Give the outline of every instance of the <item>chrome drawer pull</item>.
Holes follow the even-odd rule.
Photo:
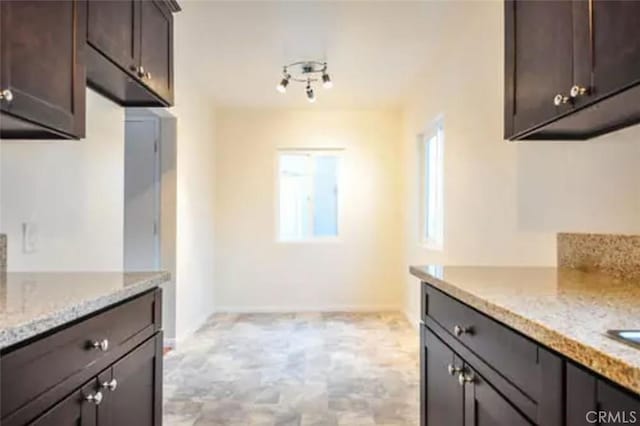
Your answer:
[[[105,382],[101,385],[103,387],[101,388],[107,389],[112,392],[116,390],[118,385],[118,383],[116,379],[112,379],[111,381]]]
[[[563,104],[565,104],[569,102],[570,98],[562,94],[557,94],[553,99],[553,104],[557,107]]]
[[[463,372],[459,372],[461,373],[458,376],[458,381],[460,386],[464,386],[466,382],[470,384],[474,383],[475,379],[473,375],[474,374],[468,374],[468,375]]]
[[[454,366],[455,365],[450,364],[447,366],[447,370],[449,374],[449,375],[454,376],[459,373],[462,372],[462,368]]]
[[[455,327],[454,325],[453,331],[456,336],[459,337],[464,334],[473,334],[473,330],[472,327],[464,327],[457,325]]]
[[[99,341],[92,341],[90,347],[94,349],[96,349],[105,352],[107,351],[109,347],[109,343],[108,339],[103,339]]]
[[[585,87],[582,87],[578,85],[573,85],[570,90],[570,94],[571,98],[576,98],[580,96],[584,96],[589,94],[589,89]]]
[[[13,94],[10,89],[5,89],[0,91],[0,101],[3,100],[9,103],[13,100]]]
[[[99,391],[95,393],[96,394],[86,396],[86,401],[96,405],[100,405],[103,399],[103,394]]]

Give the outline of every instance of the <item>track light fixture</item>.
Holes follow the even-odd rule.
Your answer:
[[[290,64],[283,67],[282,79],[276,87],[277,91],[284,94],[290,81],[306,83],[306,91],[307,100],[312,103],[316,101],[315,92],[311,84],[315,82],[321,82],[323,87],[326,89],[333,87],[333,83],[327,69],[327,63],[318,61],[299,61]]]

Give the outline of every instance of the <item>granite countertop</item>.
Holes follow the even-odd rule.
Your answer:
[[[170,274],[166,272],[134,272],[130,273],[110,272],[38,272],[34,273],[11,272],[0,274],[0,350],[99,310],[156,287],[170,279]]]
[[[527,336],[632,391],[640,394],[640,349],[616,341],[606,335],[607,329],[640,329],[640,281],[617,279],[599,272],[584,272],[567,268],[523,267],[476,267],[431,265],[427,266],[413,266],[409,269],[413,275]]]

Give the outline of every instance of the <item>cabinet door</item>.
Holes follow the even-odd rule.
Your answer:
[[[173,103],[173,17],[171,12],[163,1],[155,0],[150,0],[141,2],[141,53],[142,81],[157,94],[169,103]]]
[[[98,422],[100,426],[161,426],[162,417],[162,333],[160,332],[113,365],[110,376],[103,373],[100,377],[101,384],[105,397],[105,402],[98,407]]]
[[[524,417],[503,397],[487,382],[469,366],[465,366],[464,376],[467,380],[464,384],[465,402],[465,426],[524,426],[533,424]]]
[[[140,0],[89,0],[87,6],[87,40],[92,46],[129,73],[137,75],[136,71],[140,60],[139,56],[140,40],[139,26],[140,14]]]
[[[640,1],[616,0],[593,0],[592,5],[593,69],[593,90],[596,97],[614,93],[640,81]]]
[[[602,380],[599,380],[597,385],[598,407],[601,412],[605,412],[608,416],[607,420],[607,424],[620,425],[625,425],[629,424],[640,423],[640,397],[634,397],[627,393],[622,391]]]
[[[586,426],[590,424],[587,420],[587,416],[589,412],[596,412],[597,408],[596,393],[596,380],[595,376],[570,363],[567,363],[566,370],[566,426]]]
[[[509,137],[540,125],[571,109],[570,101],[557,106],[553,103],[555,96],[559,94],[568,97],[572,82],[573,43],[572,38],[572,5],[570,1],[562,0],[536,1],[532,0],[508,0],[506,4],[505,49],[506,61],[505,78],[505,136]]]
[[[599,378],[594,374],[571,363],[567,363],[566,372],[566,426],[585,426],[593,424],[609,424],[613,425],[636,424],[640,421],[640,396],[633,395],[614,386]]]
[[[80,390],[73,393],[34,421],[29,424],[32,426],[96,426],[96,405],[86,400],[88,395],[96,395],[97,389],[95,380],[92,381],[83,386]]]
[[[0,109],[9,114],[78,138],[84,136],[85,92],[85,82],[86,78],[83,57],[86,16],[84,1],[65,1],[9,0],[0,2],[0,45],[0,89],[10,91],[13,99],[0,101]]]
[[[423,398],[421,402],[424,406],[424,412],[423,424],[430,426],[462,426],[464,401],[463,387],[459,385],[455,369],[462,368],[463,364],[450,348],[431,332],[428,328],[424,327],[424,347],[425,355],[422,361],[425,365],[423,369],[425,376],[421,379],[425,381]]]

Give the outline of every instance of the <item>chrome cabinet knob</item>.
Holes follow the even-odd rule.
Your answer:
[[[566,104],[569,100],[569,98],[568,97],[561,94],[556,94],[558,95],[555,95],[553,102],[555,106],[559,106],[563,104]]]
[[[94,394],[87,395],[85,399],[86,401],[96,405],[100,405],[103,399],[103,394],[99,391]]]
[[[462,371],[462,368],[454,366],[455,365],[450,364],[447,366],[447,370],[449,374],[449,375],[454,376]]]
[[[146,72],[145,73],[145,78],[149,79],[150,81],[152,78],[152,76],[150,72],[148,71]]]
[[[138,75],[141,79],[142,78],[145,76],[145,71],[143,66],[140,66],[138,69]]]
[[[460,386],[464,386],[465,384],[466,383],[470,383],[468,384],[474,383],[475,379],[472,373],[466,375],[464,371],[463,371],[459,373],[458,378],[458,382]]]
[[[99,350],[105,352],[107,351],[109,347],[109,343],[108,339],[102,339],[104,340],[95,341],[91,342],[91,348]]]
[[[570,90],[570,94],[571,98],[576,98],[580,96],[583,96],[588,94],[588,88],[582,87],[577,85],[573,85]]]
[[[459,325],[455,325],[453,329],[455,336],[459,337],[464,334],[472,334],[472,328],[470,327],[463,327]]]
[[[13,94],[10,89],[5,89],[1,91],[0,92],[0,100],[3,100],[7,102],[11,102],[13,99]]]
[[[106,382],[105,381],[102,385],[101,384],[102,388],[107,389],[112,392],[116,390],[118,385],[118,383],[116,379],[115,378],[110,381]]]

